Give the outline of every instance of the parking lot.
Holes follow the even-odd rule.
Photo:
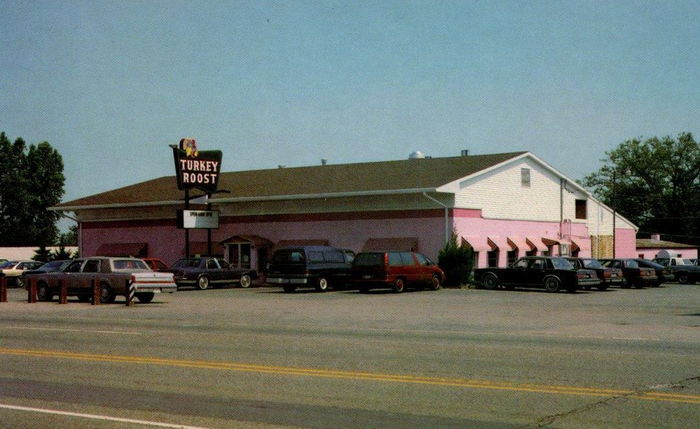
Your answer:
[[[119,298],[116,304],[96,306],[71,300],[64,306],[55,302],[27,304],[25,291],[10,288],[8,303],[0,303],[0,358],[5,372],[0,376],[0,418],[8,426],[116,427],[167,424],[206,427],[470,427],[697,427],[700,407],[700,285],[669,284],[655,288],[553,294],[535,290],[503,290],[451,289],[406,293],[345,291],[284,293],[278,288],[187,290],[157,297],[152,303],[126,307]]]

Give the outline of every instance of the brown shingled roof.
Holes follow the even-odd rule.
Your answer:
[[[680,243],[671,242],[662,240],[642,239],[636,239],[636,248],[657,248],[661,249],[688,248],[698,248],[698,245],[692,245]]]
[[[431,188],[435,188],[525,154],[527,152],[513,152],[509,153],[439,158],[411,159],[406,160],[284,168],[221,173],[218,189],[231,191],[223,198],[281,196],[288,195],[317,194]],[[114,204],[134,204],[151,202],[183,200],[185,194],[177,189],[175,176],[169,176],[148,181],[63,203],[56,207],[69,207]]]

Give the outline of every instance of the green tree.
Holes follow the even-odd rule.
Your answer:
[[[34,256],[32,258],[33,260],[43,262],[48,262],[53,259],[52,256],[52,252],[43,245],[41,245],[35,252]]]
[[[0,135],[0,151],[3,155],[0,159],[0,244],[5,246],[50,245],[55,243],[58,233],[56,225],[59,215],[46,209],[59,203],[64,193],[63,161],[61,155],[46,142],[27,146],[23,139],[17,138],[12,144],[3,131]]]
[[[457,233],[453,232],[450,239],[439,253],[438,258],[438,264],[445,273],[446,277],[445,286],[459,286],[467,283],[471,274],[473,266],[473,249],[464,243],[458,244],[458,238]]]
[[[70,226],[69,231],[64,233],[61,233],[59,237],[58,245],[69,246],[78,246],[78,228],[77,224],[73,224],[75,225]]]
[[[640,227],[640,234],[661,233],[671,240],[695,244],[700,243],[700,145],[694,139],[691,133],[680,133],[676,139],[670,137],[627,140],[611,151],[607,152],[601,168],[584,179],[583,185],[592,190],[595,196]]]

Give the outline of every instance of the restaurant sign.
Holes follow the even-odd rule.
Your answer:
[[[219,212],[210,210],[178,210],[177,215],[177,226],[181,229],[219,229]]]
[[[207,193],[213,193],[217,190],[220,172],[222,156],[222,152],[218,150],[204,151],[200,151],[197,146],[195,138],[182,138],[180,142],[179,146],[171,146],[173,149],[177,178],[178,190],[199,189]]]

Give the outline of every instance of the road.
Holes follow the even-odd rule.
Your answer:
[[[28,304],[23,291],[10,289],[9,302],[0,304],[0,427],[346,427],[350,428],[393,427],[696,427],[700,417],[700,286],[669,284],[659,288],[552,294],[536,291],[490,291],[470,289],[416,292],[360,294],[354,291],[285,294],[274,288],[191,290],[156,297],[154,303],[129,307],[120,304],[96,306],[77,302]]]

